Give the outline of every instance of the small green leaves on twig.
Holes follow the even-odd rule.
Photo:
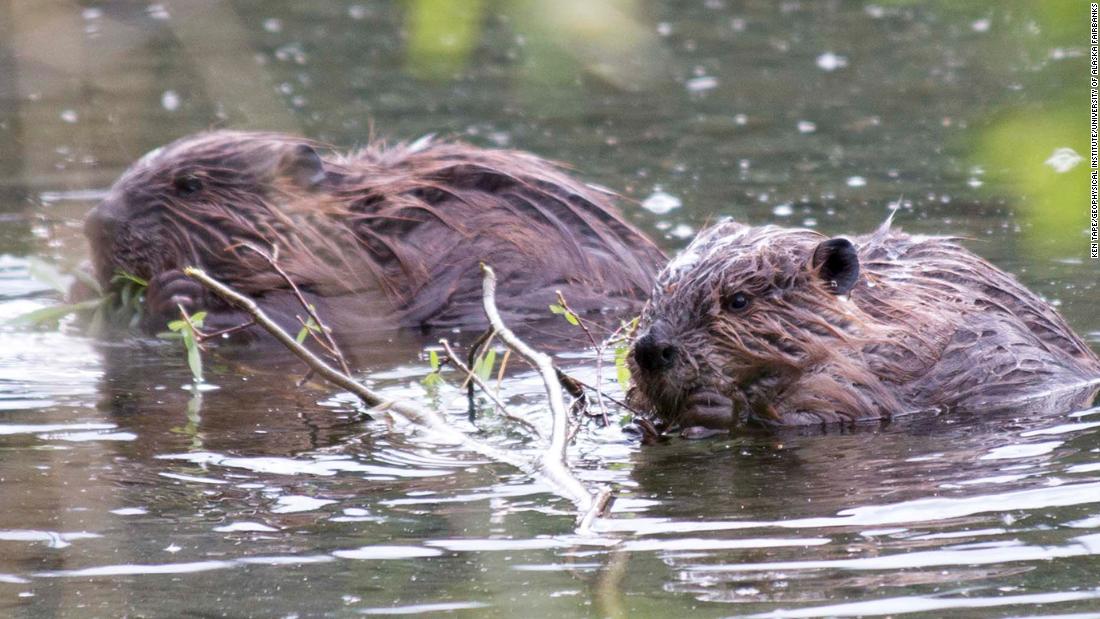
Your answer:
[[[620,388],[626,391],[630,383],[631,375],[627,362],[629,346],[624,343],[616,347],[615,352],[615,360],[616,378]]]
[[[182,319],[169,322],[167,326],[170,331],[179,333],[187,353],[188,363],[195,383],[203,383],[203,371],[201,353],[198,341],[200,337],[199,333],[206,315],[204,310],[189,316],[180,306]]]
[[[492,371],[496,361],[497,353],[494,348],[489,348],[486,352],[477,359],[472,369],[474,374],[482,380],[487,382],[492,375]]]
[[[311,315],[297,334],[295,339],[298,344],[302,344],[311,332],[317,334],[321,332],[320,327]]]
[[[631,376],[627,362],[630,349],[630,344],[639,322],[639,317],[635,316],[631,321],[623,321],[613,334],[608,343],[615,345],[614,354],[617,381],[621,389],[626,392],[630,384]]]
[[[75,303],[55,305],[35,310],[10,319],[8,323],[42,328],[56,329],[61,320],[71,315],[78,315],[84,317],[87,335],[96,336],[104,334],[108,324],[126,327],[133,326],[140,317],[143,294],[148,282],[138,277],[124,273],[117,274],[112,283],[117,285],[105,292],[92,275],[82,270],[67,272],[56,265],[41,259],[31,258],[28,262],[28,270],[30,277],[48,286],[62,295],[69,295],[74,280],[78,280],[95,293],[96,297]]]
[[[441,369],[442,365],[439,354],[435,349],[428,351],[429,362],[431,370],[421,381],[424,387],[430,391],[445,382],[441,375]]]
[[[548,306],[552,314],[562,315],[572,326],[580,326],[580,321],[576,314],[565,307],[561,304],[552,304]]]

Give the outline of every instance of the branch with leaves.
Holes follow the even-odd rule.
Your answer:
[[[598,516],[605,511],[610,501],[611,490],[605,487],[591,494],[566,465],[566,429],[568,421],[556,372],[548,356],[534,350],[516,338],[501,320],[495,304],[496,279],[491,269],[486,266],[483,287],[483,303],[486,313],[498,335],[513,350],[539,367],[545,383],[553,417],[550,445],[536,463],[473,438],[453,426],[439,413],[408,401],[387,399],[326,362],[281,328],[254,301],[212,278],[202,270],[188,267],[184,273],[250,316],[253,323],[266,331],[307,365],[312,373],[354,394],[374,409],[391,411],[436,434],[495,461],[509,464],[527,472],[539,475],[560,495],[572,501],[579,508],[578,531],[587,531]],[[313,317],[321,330],[325,330],[323,322],[314,313]]]

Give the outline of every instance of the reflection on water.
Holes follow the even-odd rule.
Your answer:
[[[619,487],[614,513],[589,536],[574,535],[570,505],[527,476],[439,443],[411,426],[363,421],[359,404],[318,384],[295,385],[296,367],[245,354],[208,360],[214,391],[191,392],[189,372],[175,345],[151,341],[95,342],[64,322],[57,330],[0,326],[0,614],[7,616],[456,614],[598,616],[970,616],[1052,614],[1099,617],[1100,410],[917,418],[845,434],[761,436],[640,447],[616,428],[585,428],[571,451],[586,481]],[[311,3],[191,0],[159,3],[6,3],[0,11],[0,321],[55,303],[48,285],[31,278],[31,257],[74,266],[85,258],[80,219],[123,168],[151,147],[212,125],[294,131],[347,146],[378,136],[456,135],[480,145],[522,148],[572,163],[587,180],[622,191],[638,204],[627,215],[674,251],[716,216],[819,228],[829,233],[864,232],[880,224],[891,202],[902,205],[897,221],[911,232],[956,234],[1057,304],[1077,330],[1100,342],[1096,264],[1085,258],[1084,92],[1087,16],[1081,2],[767,2],[621,0],[384,3],[360,0]],[[419,341],[359,350],[374,388],[435,404],[472,431],[455,377],[426,393]],[[516,368],[501,394],[507,404],[544,421],[538,376]],[[518,450],[531,449],[484,406],[477,426],[489,441]],[[589,383],[598,380],[591,354],[562,354],[559,359]]]

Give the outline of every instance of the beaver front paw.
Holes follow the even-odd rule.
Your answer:
[[[188,277],[180,270],[170,270],[158,274],[150,280],[145,293],[143,324],[150,330],[162,329],[170,320],[180,319],[180,308],[190,314],[206,309],[207,301],[206,291],[199,283]]]

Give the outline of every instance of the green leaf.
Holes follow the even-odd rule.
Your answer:
[[[187,354],[188,364],[191,370],[194,381],[199,383],[203,382],[203,371],[201,355],[196,341],[193,336],[189,335],[184,337],[184,343],[187,350]]]
[[[118,271],[112,278],[111,283],[130,282],[142,288],[148,287],[148,280],[126,272]]]
[[[579,319],[575,314],[559,304],[552,304],[548,306],[552,314],[563,315],[566,320],[572,325],[579,326]]]
[[[25,313],[5,321],[10,324],[41,326],[54,326],[59,321],[69,315],[97,309],[103,304],[103,299],[92,299],[74,304],[67,304],[45,307]]]
[[[67,293],[71,286],[73,278],[63,273],[61,269],[55,265],[38,258],[32,257],[28,259],[28,269],[30,277],[46,285],[63,294]]]
[[[495,349],[490,349],[485,355],[477,360],[473,369],[475,375],[484,381],[488,381],[491,375],[492,370],[495,363],[497,354]]]
[[[295,339],[298,344],[302,344],[307,336],[311,332],[320,333],[320,327],[312,317],[310,317],[299,331]],[[312,306],[310,306],[311,310]]]
[[[181,319],[168,322],[166,326],[171,331],[176,332],[180,332],[187,326],[187,322]]]
[[[621,389],[625,391],[628,389],[631,379],[631,375],[627,361],[630,347],[624,344],[619,346],[615,350],[615,359],[616,377]]]
[[[429,353],[429,360],[430,366],[433,372],[438,372],[440,368],[440,361],[439,356],[437,351],[431,350]]]
[[[207,311],[200,311],[195,313],[190,316],[190,321],[194,328],[201,328],[208,313]]]

